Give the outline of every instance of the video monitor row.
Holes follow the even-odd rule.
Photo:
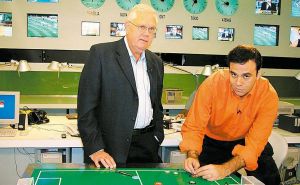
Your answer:
[[[27,14],[27,37],[35,37],[58,38],[58,14]],[[254,45],[265,46],[278,46],[279,29],[279,25],[255,24],[254,29],[254,37],[253,41]],[[0,36],[12,36],[12,13],[0,13]],[[83,21],[81,24],[81,36],[100,36],[100,22]],[[166,25],[165,30],[165,39],[183,39],[183,25]],[[192,26],[192,40],[209,40],[209,27],[197,26]],[[218,28],[217,40],[222,41],[234,41],[235,32],[234,28]],[[126,35],[124,23],[114,22],[110,22],[110,36],[115,37],[121,37]],[[291,26],[290,31],[290,47],[300,47],[300,26]]]

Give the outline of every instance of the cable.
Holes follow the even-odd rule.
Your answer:
[[[16,173],[19,178],[21,178],[21,176],[18,171],[18,166],[16,160],[16,152],[14,147],[14,157],[15,169]]]

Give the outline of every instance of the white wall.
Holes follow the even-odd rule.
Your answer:
[[[198,20],[191,20],[191,15],[185,9],[183,5],[183,0],[175,0],[175,4],[169,12],[165,13],[158,13],[166,17],[159,21],[157,37],[153,43],[151,50],[155,52],[172,53],[216,54],[227,54],[229,50],[239,44],[253,44],[253,30],[254,24],[275,24],[280,25],[279,47],[257,47],[264,56],[272,56],[293,57],[300,58],[300,48],[293,48],[289,47],[290,26],[300,26],[300,18],[290,17],[291,5],[291,0],[281,0],[281,15],[255,15],[255,0],[239,0],[239,9],[232,17],[225,17],[219,14],[216,10],[214,0],[207,0],[208,3],[206,9],[201,14],[197,14]],[[101,8],[93,10],[87,8],[82,5],[80,0],[60,0],[59,3],[27,3],[27,0],[13,0],[13,2],[0,2],[0,12],[12,12],[13,16],[13,37],[0,37],[0,48],[17,48],[40,49],[88,50],[92,44],[111,41],[120,39],[116,37],[110,37],[110,22],[122,22],[126,19],[120,15],[128,12],[118,7],[115,0],[106,0],[104,4]],[[59,38],[27,38],[27,13],[59,14]],[[89,37],[85,36],[81,36],[81,21],[100,21],[101,26],[100,31],[100,36],[95,36]],[[183,25],[183,40],[166,40],[164,37],[165,24],[176,24]],[[200,41],[192,40],[191,35],[191,30],[193,25],[206,26],[210,27],[208,41]],[[218,27],[234,27],[236,33],[234,42],[227,42],[217,41],[217,31]],[[222,22],[222,18],[230,18],[232,22]],[[150,0],[141,0],[142,3],[150,4]],[[100,15],[92,15],[87,12],[94,11]]]

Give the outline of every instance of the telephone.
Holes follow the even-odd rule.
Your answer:
[[[65,128],[68,134],[74,137],[80,137],[80,135],[78,129],[77,124],[66,124],[66,128]]]

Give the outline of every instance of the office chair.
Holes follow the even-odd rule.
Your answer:
[[[287,155],[288,150],[288,146],[287,142],[283,136],[273,131],[272,132],[268,140],[271,145],[273,148],[273,153],[274,151],[273,158],[275,161],[277,167],[279,170],[279,168],[282,164],[284,160]]]

